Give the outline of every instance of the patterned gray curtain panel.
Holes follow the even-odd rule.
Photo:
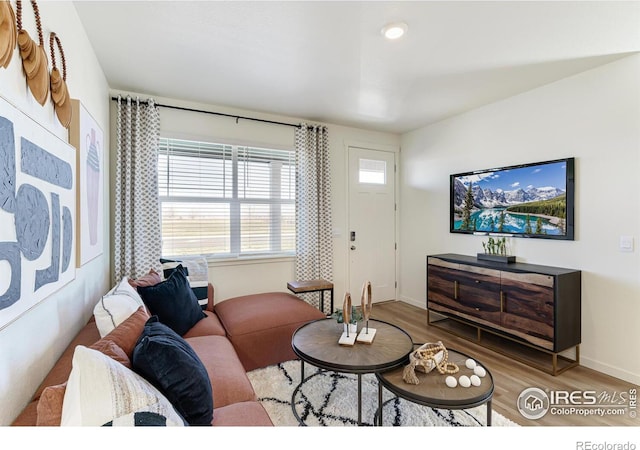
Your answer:
[[[296,280],[308,280],[323,279],[332,282],[333,246],[332,239],[330,163],[329,157],[328,134],[327,128],[323,126],[312,126],[302,123],[295,133],[296,171]],[[318,301],[318,294],[301,294],[302,298],[309,303],[317,305]]]
[[[143,102],[138,99],[124,98],[117,99],[116,164],[114,203],[114,244],[113,248],[114,274],[114,284],[126,276],[135,278],[148,272],[150,268],[158,266],[161,253],[161,233],[157,170],[160,120],[158,108],[152,99]]]

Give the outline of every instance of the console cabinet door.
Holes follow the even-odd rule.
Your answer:
[[[434,303],[451,309],[456,310],[457,306],[457,302],[455,299],[457,295],[457,286],[456,282],[458,270],[457,271],[458,264],[452,264],[436,259],[430,258],[428,266],[427,287],[427,298],[429,303],[433,305]]]
[[[453,264],[436,259],[429,259],[427,282],[428,286],[427,297],[431,308],[442,311],[442,307],[447,310],[459,313],[462,317],[475,318],[481,318],[490,323],[499,324],[501,319],[500,312],[500,271],[464,265]]]
[[[501,275],[502,295],[502,326],[508,329],[523,333],[529,341],[546,348],[553,349],[554,335],[554,276],[531,273],[516,273],[503,271]]]
[[[496,270],[465,265],[461,265],[460,270],[457,274],[458,288],[458,295],[457,299],[459,306],[459,310],[473,316],[478,317],[492,323],[499,324],[501,320],[500,303],[500,271]]]

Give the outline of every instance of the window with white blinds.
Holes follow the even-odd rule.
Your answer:
[[[218,257],[295,254],[295,163],[293,151],[162,138],[160,142],[158,168],[162,231],[162,251],[164,256],[199,254]]]

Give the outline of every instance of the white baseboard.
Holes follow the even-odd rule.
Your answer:
[[[580,365],[597,371],[620,379],[636,385],[640,385],[640,375],[632,373],[626,370],[613,366],[585,357],[581,355],[580,358]]]
[[[401,301],[422,309],[426,309],[426,305],[425,300],[417,300],[406,296],[400,295],[399,301]]]

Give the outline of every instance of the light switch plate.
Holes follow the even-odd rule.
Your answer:
[[[620,236],[619,244],[619,248],[621,252],[633,252],[634,248],[634,240],[633,236]]]

